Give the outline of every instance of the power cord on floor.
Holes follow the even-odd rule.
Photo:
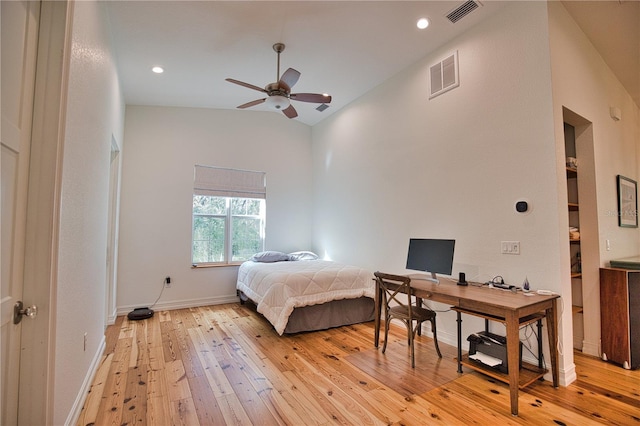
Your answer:
[[[161,290],[159,295],[155,301],[150,307],[146,307],[136,308],[127,315],[128,319],[133,321],[144,320],[150,318],[154,315],[153,307],[157,304],[163,293],[166,284],[170,284],[169,277],[167,277],[164,282]]]
[[[161,291],[159,295],[152,305],[148,308],[150,309],[154,307],[157,303],[161,297],[166,286],[167,282],[166,283],[167,278],[166,277],[163,281]]]

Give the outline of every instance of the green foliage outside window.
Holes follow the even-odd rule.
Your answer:
[[[194,195],[193,200],[193,232],[192,263],[221,263],[240,262],[248,259],[254,254],[264,249],[264,219],[265,201],[261,199],[231,198]],[[229,254],[228,247],[232,248]]]

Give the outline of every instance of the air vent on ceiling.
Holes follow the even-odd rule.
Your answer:
[[[321,112],[322,112],[328,108],[330,106],[324,103],[323,103],[317,107],[316,110],[320,111]]]
[[[465,2],[458,7],[448,13],[446,17],[450,22],[455,23],[482,5],[479,1],[475,0],[470,0]]]
[[[430,67],[430,91],[429,100],[454,88],[459,86],[458,65],[458,52],[456,51]]]

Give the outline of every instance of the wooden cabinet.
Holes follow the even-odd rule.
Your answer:
[[[614,268],[600,268],[600,275],[601,335],[602,358],[621,365],[627,369],[637,369],[640,365],[640,270],[633,270]]]

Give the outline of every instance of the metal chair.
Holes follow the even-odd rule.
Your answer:
[[[438,356],[442,358],[437,339],[436,328],[436,313],[432,310],[419,306],[414,305],[412,301],[411,279],[409,277],[390,274],[375,271],[374,276],[381,290],[381,302],[384,309],[385,324],[384,343],[381,353],[384,353],[387,348],[389,324],[392,319],[400,319],[405,325],[408,332],[408,342],[411,352],[411,367],[415,368],[414,340],[416,332],[419,330],[423,322],[428,321],[431,323],[433,338]]]

